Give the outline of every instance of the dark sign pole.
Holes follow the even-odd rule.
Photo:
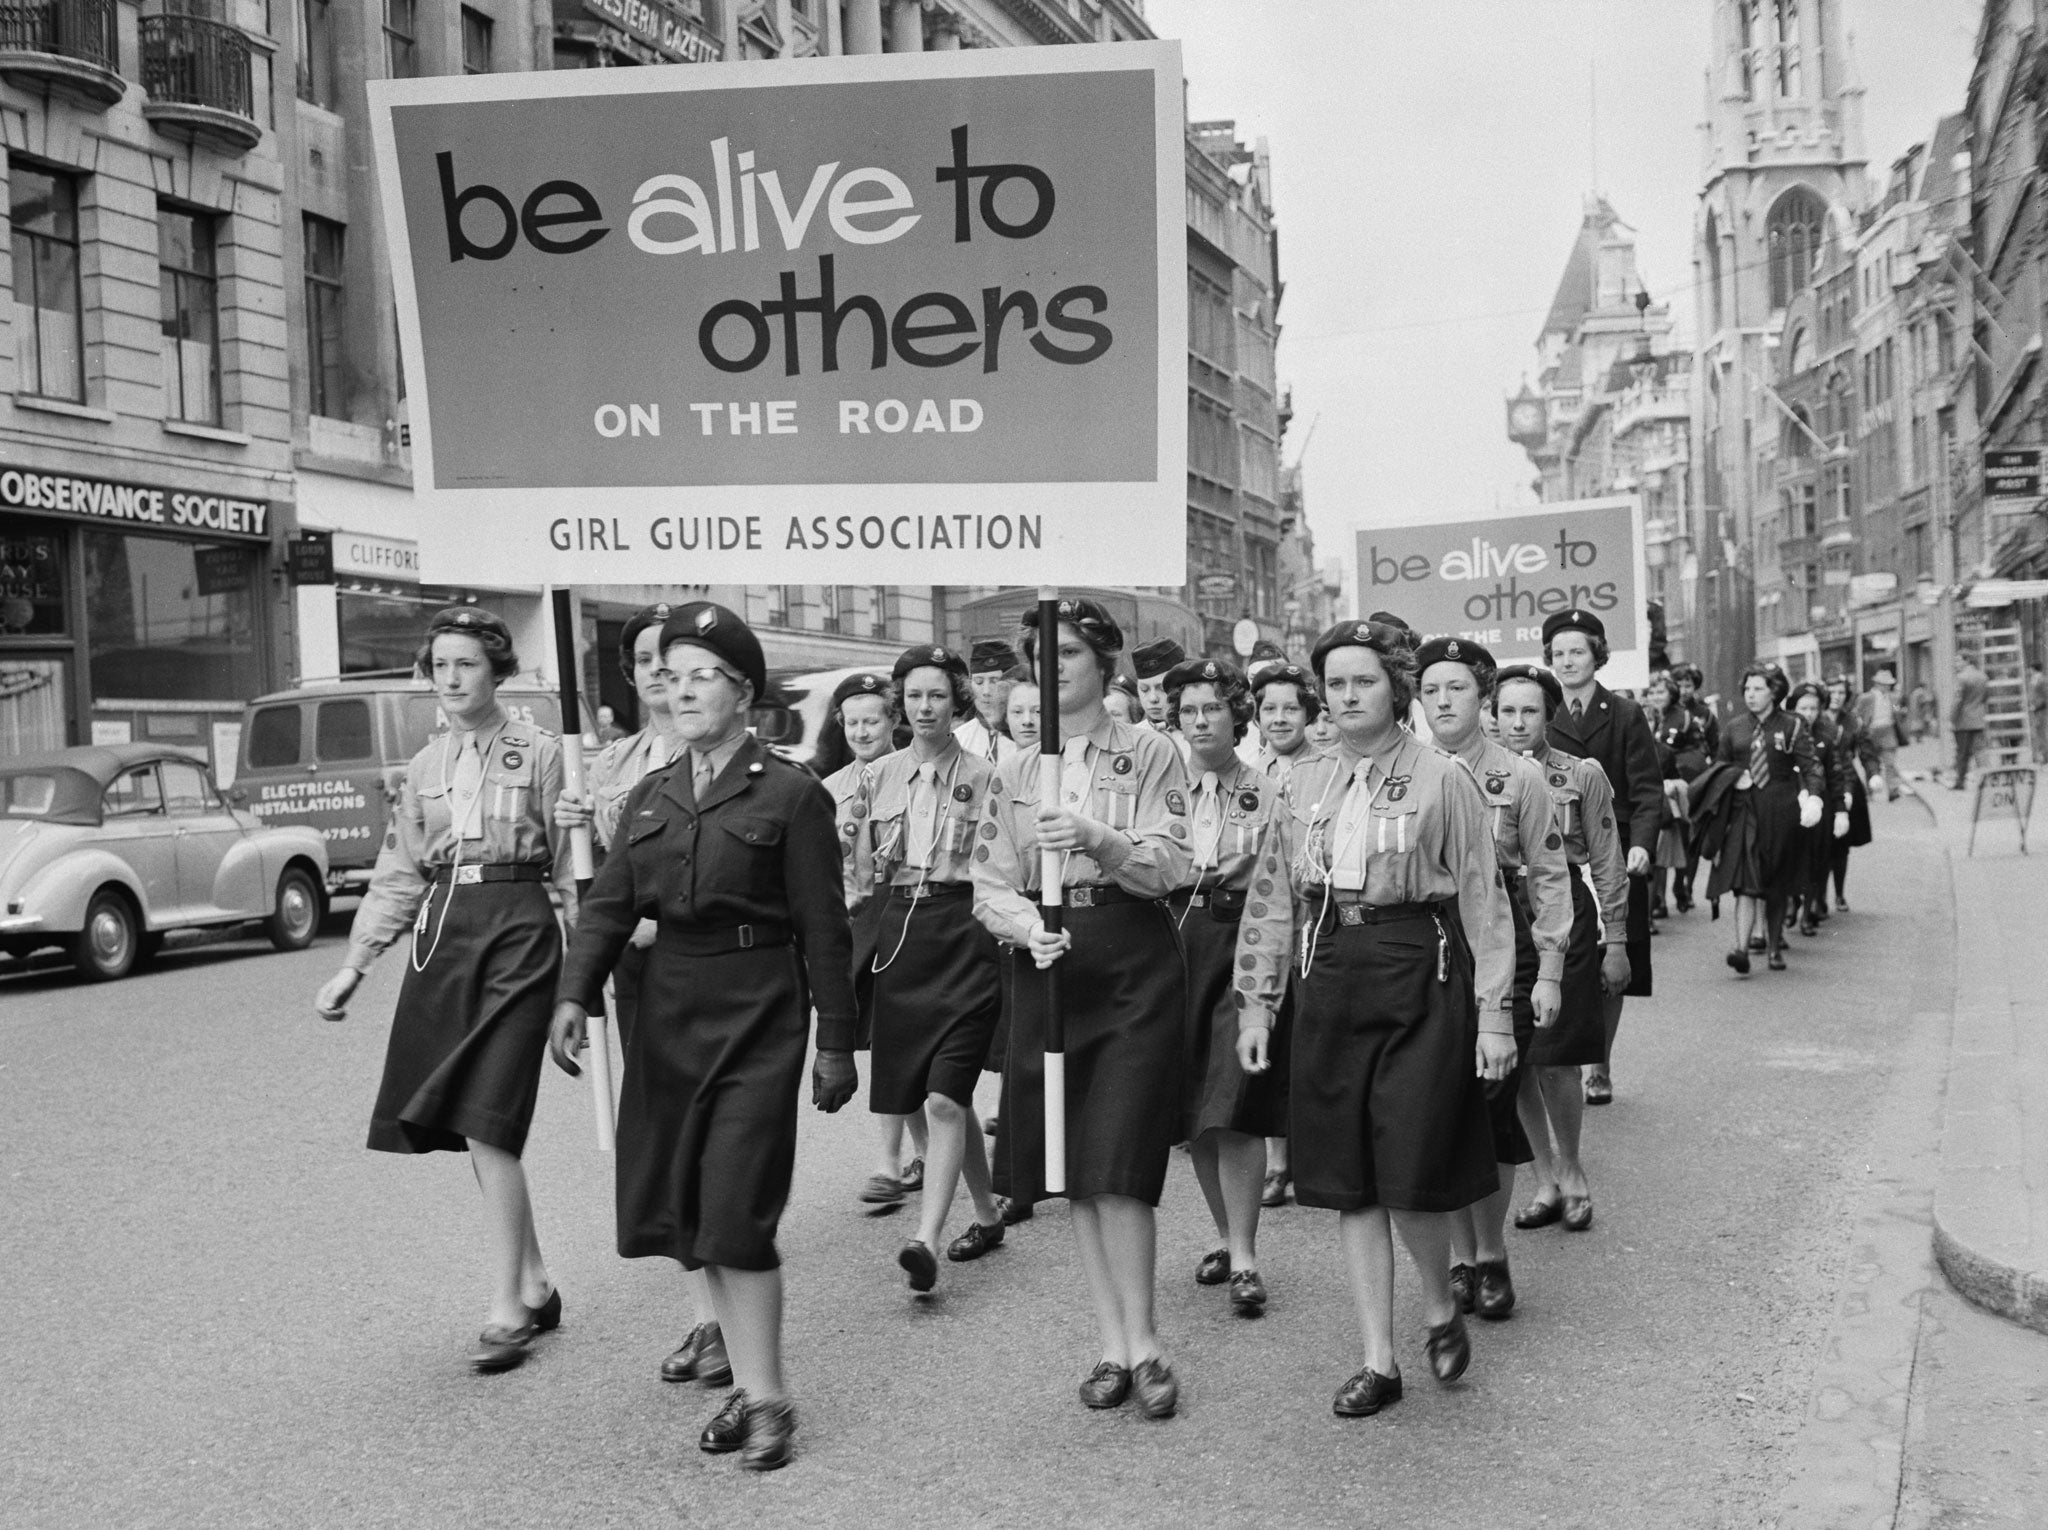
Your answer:
[[[571,595],[567,587],[557,586],[551,591],[562,719],[563,789],[580,796],[584,788],[584,777],[577,663]],[[609,1045],[604,1011],[589,1015],[588,1048],[599,1151],[613,1150],[615,1123]],[[578,898],[586,895],[595,873],[590,829],[586,826],[571,831],[571,851]]]
[[[1037,628],[1037,650],[1040,696],[1040,809],[1058,811],[1063,798],[1062,761],[1059,723],[1058,592],[1050,586],[1040,588]],[[1049,1192],[1064,1193],[1066,1186],[1064,1052],[1065,1048],[1061,964],[1057,959],[1044,972],[1046,1007],[1044,1029],[1044,1186]],[[1056,935],[1063,930],[1062,853],[1041,849],[1041,919],[1047,932]]]

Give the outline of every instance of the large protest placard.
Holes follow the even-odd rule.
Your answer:
[[[1594,613],[1605,627],[1612,654],[1600,677],[1609,687],[1640,688],[1647,682],[1649,638],[1642,511],[1636,496],[1538,504],[1469,520],[1365,529],[1357,531],[1357,615],[1383,610],[1403,618],[1425,636],[1454,635],[1482,642],[1501,662],[1542,660],[1541,627],[1551,614],[1576,608]]]
[[[408,382],[422,571],[429,579],[533,582],[1182,583],[1185,557],[1185,172],[1178,45],[1152,42],[1092,47],[893,55],[372,82],[372,114]]]

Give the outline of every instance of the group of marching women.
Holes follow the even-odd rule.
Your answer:
[[[1590,1227],[1593,1205],[1578,1147],[1588,1067],[1605,1070],[1622,992],[1647,990],[1631,962],[1639,855],[1602,765],[1558,746],[1570,689],[1548,668],[1497,665],[1477,643],[1418,637],[1395,619],[1340,623],[1320,637],[1308,668],[1269,662],[1253,686],[1233,664],[1149,648],[1131,722],[1107,705],[1125,639],[1101,604],[1072,598],[1058,604],[1056,756],[1013,742],[1037,725],[1035,627],[1014,653],[921,646],[833,698],[843,762],[824,782],[768,751],[744,725],[767,680],[760,642],[736,614],[708,601],[649,608],[628,625],[623,654],[649,722],[596,757],[583,793],[563,789],[560,742],[507,721],[494,689],[517,665],[504,624],[469,606],[437,615],[418,658],[451,725],[411,762],[345,964],[315,1002],[334,1019],[379,951],[409,945],[369,1146],[397,1152],[470,1151],[484,1197],[495,1284],[474,1367],[513,1368],[563,1311],[541,1255],[520,1160],[545,1049],[572,1073],[609,980],[625,1060],[616,1126],[618,1248],[680,1263],[696,1322],[659,1374],[734,1388],[699,1442],[765,1471],[790,1460],[796,1420],[783,1375],[777,1227],[792,1184],[799,1088],[816,1014],[812,1104],[836,1112],[856,1094],[862,1046],[882,1145],[876,1198],[902,1192],[901,1133],[920,1128],[921,1220],[896,1257],[913,1291],[933,1289],[939,1262],[978,1259],[1050,1193],[1064,1195],[1101,1342],[1080,1401],[1170,1418],[1179,1386],[1154,1318],[1155,1217],[1175,1144],[1186,1144],[1223,1244],[1196,1271],[1247,1318],[1268,1306],[1255,1240],[1279,1141],[1299,1204],[1333,1210],[1359,1320],[1363,1363],[1334,1394],[1338,1415],[1372,1415],[1403,1395],[1393,1323],[1396,1232],[1419,1273],[1430,1372],[1450,1384],[1472,1358],[1465,1313],[1504,1319],[1516,1302],[1502,1236],[1519,1164],[1534,1162],[1538,1184],[1517,1225]],[[1045,1186],[1049,968],[1064,989],[1065,1188]],[[1590,658],[1573,719],[1643,728],[1641,713],[1593,684]],[[567,834],[587,827],[604,847],[601,869],[580,900],[565,871]],[[985,1068],[1002,1070],[999,1129],[986,1149],[972,1094]],[[1052,855],[1065,917],[1048,930],[1039,881]],[[1600,637],[1595,616],[1553,616],[1553,636]],[[950,1244],[945,1223],[963,1182],[971,1217]]]

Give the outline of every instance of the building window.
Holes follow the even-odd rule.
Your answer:
[[[851,606],[844,587],[826,585],[820,587],[820,621],[819,630],[828,633],[840,633],[847,629],[842,624],[842,612]]]
[[[1189,470],[1220,484],[1235,486],[1237,479],[1237,433],[1228,409],[1204,395],[1190,392],[1189,446],[1188,459]]]
[[[387,75],[393,79],[413,78],[418,76],[417,45],[416,0],[384,0],[383,21]]]
[[[466,6],[461,9],[462,57],[464,73],[470,75],[492,73],[492,45],[494,24],[490,17]]]
[[[212,425],[221,423],[217,274],[214,219],[206,215],[159,207],[159,257],[162,373],[167,418]]]
[[[130,700],[229,701],[258,693],[264,680],[259,642],[260,606],[253,548],[235,544],[212,545],[188,540],[90,531],[83,534],[89,670],[97,697]]]
[[[1799,0],[1775,0],[1776,83],[1779,97],[1797,97],[1801,87],[1801,49],[1799,33]]]
[[[1216,283],[1192,271],[1189,275],[1189,349],[1224,372],[1235,371],[1235,318],[1229,293]]]
[[[84,402],[82,307],[76,179],[11,162],[10,173],[15,330],[18,340],[18,385],[25,393]]]
[[[332,418],[346,418],[343,261],[345,228],[341,225],[313,215],[304,215],[307,412]]]
[[[1784,194],[1773,208],[1766,224],[1772,308],[1781,310],[1807,285],[1818,257],[1826,216],[1826,204],[1818,195],[1805,187],[1796,187]]]
[[[871,637],[886,639],[893,636],[889,607],[890,591],[888,586],[876,586],[872,588],[871,605]]]
[[[335,80],[335,30],[331,0],[299,0],[299,21],[300,43],[297,67],[297,94],[300,99],[330,110],[336,103]]]

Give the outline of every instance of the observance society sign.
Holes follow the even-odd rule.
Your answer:
[[[866,582],[1179,584],[1184,581],[1186,413],[1183,154],[1178,45],[1152,42],[1091,47],[862,57],[372,82],[372,114],[405,351],[424,577],[444,582]]]

